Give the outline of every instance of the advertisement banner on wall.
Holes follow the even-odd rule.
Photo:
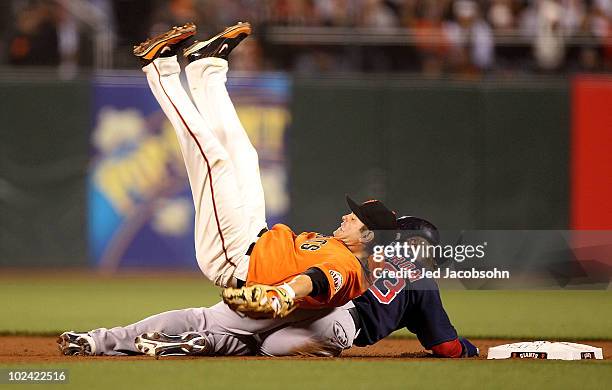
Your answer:
[[[94,84],[93,113],[91,144],[92,161],[88,181],[89,243],[90,253],[95,265],[109,272],[124,267],[147,267],[196,269],[194,242],[194,208],[186,172],[174,130],[151,93],[143,76],[100,76]],[[290,118],[287,106],[290,86],[287,78],[281,74],[259,74],[255,75],[235,75],[228,80],[228,89],[240,118],[259,155],[261,176],[266,198],[266,212],[269,225],[285,221],[289,206],[285,149],[285,131]]]

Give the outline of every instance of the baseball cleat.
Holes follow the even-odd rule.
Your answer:
[[[244,38],[251,34],[251,25],[247,22],[240,22],[237,24],[228,28],[206,41],[196,41],[190,46],[184,50],[183,55],[185,57],[191,62],[201,58],[210,57],[215,57],[227,60],[230,53]]]
[[[192,23],[188,23],[182,26],[176,26],[164,33],[148,39],[144,42],[134,46],[133,54],[142,61],[143,66],[147,65],[158,57],[162,56],[166,57],[176,55],[179,46],[196,33],[196,26]]]
[[[211,348],[207,339],[198,333],[184,333],[180,335],[170,335],[160,332],[144,333],[135,339],[135,345],[137,350],[147,355],[156,357],[163,356],[202,356],[210,354]]]
[[[95,351],[95,343],[92,337],[86,333],[82,333],[69,331],[61,334],[57,340],[58,348],[63,355],[94,355]]]

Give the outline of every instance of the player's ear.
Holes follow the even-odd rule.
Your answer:
[[[366,229],[361,232],[360,242],[363,244],[366,244],[372,242],[374,239],[374,232],[368,229]]]

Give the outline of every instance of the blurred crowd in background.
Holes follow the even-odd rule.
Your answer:
[[[201,39],[239,21],[251,21],[255,34],[233,53],[232,69],[293,71],[309,74],[337,72],[418,72],[429,75],[459,74],[470,75],[533,73],[565,74],[575,72],[606,72],[612,70],[612,0],[273,0],[7,0],[0,2],[0,63],[4,66],[52,66],[71,73],[81,70],[114,68],[125,69],[138,68],[138,62],[130,55],[133,45],[174,25],[192,21],[198,24]]]

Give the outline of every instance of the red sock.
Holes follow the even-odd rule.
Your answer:
[[[456,358],[460,358],[462,354],[462,346],[458,339],[454,339],[454,340],[435,345],[430,349],[437,355],[443,357]]]

